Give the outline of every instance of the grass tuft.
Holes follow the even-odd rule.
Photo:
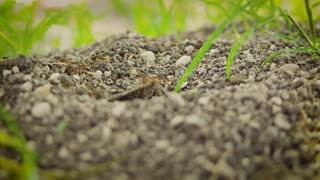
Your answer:
[[[300,37],[306,41],[306,43],[300,42],[299,40],[299,45],[303,47],[293,49],[285,50],[275,53],[271,54],[269,57],[264,60],[260,66],[261,68],[271,61],[274,58],[282,54],[287,53],[295,53],[299,52],[312,53],[317,55],[320,56],[320,40],[317,36],[312,12],[310,2],[309,0],[304,0],[306,13],[308,18],[309,30],[311,34],[311,38],[308,36],[306,32],[301,25],[297,23],[291,15],[286,11],[282,10],[283,13],[284,11],[284,17],[289,20],[289,21],[298,31],[300,35]],[[284,35],[276,34],[276,36],[284,38],[289,40],[294,38]],[[316,4],[315,8],[317,6],[317,2]]]

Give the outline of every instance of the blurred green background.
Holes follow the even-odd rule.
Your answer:
[[[22,54],[39,53],[43,54],[55,49],[63,49],[82,46],[104,38],[112,34],[122,33],[128,30],[134,30],[144,35],[151,37],[156,37],[166,34],[178,33],[183,31],[196,30],[204,26],[215,25],[221,22],[238,0],[227,0],[223,1],[217,0],[129,0],[16,0],[0,0],[0,57],[13,57]],[[266,0],[266,8],[263,10],[259,9],[261,15],[271,13],[275,13],[280,6],[283,8],[288,9],[291,14],[299,20],[306,20],[305,11],[302,10],[304,5],[302,0]],[[319,19],[318,15],[315,19]]]

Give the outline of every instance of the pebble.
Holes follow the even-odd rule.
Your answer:
[[[289,130],[291,129],[291,125],[288,121],[285,115],[281,113],[280,113],[276,114],[276,115],[274,119],[274,122],[277,127],[284,130]]]
[[[45,141],[47,145],[49,145],[53,144],[54,140],[52,135],[48,135],[45,137]]]
[[[109,77],[111,76],[112,72],[110,71],[105,71],[104,74],[104,76],[108,78]]]
[[[31,111],[32,115],[33,116],[37,118],[44,118],[48,116],[50,116],[51,112],[51,107],[49,103],[47,102],[39,102],[41,103],[37,103],[33,106]]]
[[[6,69],[5,68],[2,72],[4,78],[11,74],[11,71]]]
[[[114,115],[119,117],[120,116],[124,113],[125,113],[126,108],[126,104],[123,102],[115,102],[113,106],[112,111],[113,115]]]
[[[63,159],[67,158],[68,157],[70,153],[67,148],[63,147],[61,147],[58,152],[58,156]]]
[[[146,62],[150,61],[154,61],[155,60],[155,56],[153,52],[151,51],[144,51],[140,53],[140,56],[142,60]]]
[[[23,76],[23,80],[26,81],[32,81],[32,75],[31,74],[27,74]]]
[[[170,127],[174,127],[182,123],[183,122],[185,117],[181,115],[176,115],[178,116],[174,116],[170,121]]]
[[[26,82],[20,86],[21,89],[27,92],[30,92],[32,90],[33,86],[34,85],[30,82],[28,81]]]
[[[5,90],[1,88],[0,89],[0,97],[1,97],[5,94]]]
[[[185,47],[184,51],[188,53],[189,54],[190,54],[195,50],[194,46],[190,45],[186,47]]]
[[[168,92],[167,94],[169,99],[173,102],[179,105],[179,106],[183,106],[186,105],[186,102],[180,94],[176,93]]]
[[[50,80],[48,81],[52,84],[56,84],[55,85],[59,83],[60,82],[59,77],[60,77],[60,73],[54,73],[50,75],[48,80]]]
[[[299,66],[295,64],[287,64],[283,65],[278,69],[279,73],[287,74],[288,75],[293,76],[297,71],[298,69],[299,71]]]
[[[186,55],[182,55],[184,56],[180,57],[176,63],[176,66],[185,66],[190,63],[191,59],[191,57]]]
[[[15,74],[19,72],[20,71],[18,66],[14,66],[12,69],[12,72]]]
[[[50,84],[46,84],[44,85],[43,85],[39,87],[38,87],[34,90],[34,94],[36,94],[38,96],[47,97],[45,96],[51,95],[51,86]]]
[[[90,152],[83,152],[85,153],[81,153],[80,158],[80,159],[84,161],[88,161],[92,159],[93,156],[92,155]]]
[[[188,124],[193,125],[200,127],[202,127],[206,124],[205,120],[199,117],[198,115],[193,114],[191,115],[190,115],[186,117],[185,118],[184,122]]]
[[[271,50],[275,50],[276,49],[276,45],[272,44],[271,44],[269,48]]]
[[[106,126],[105,125],[102,129],[102,138],[105,140],[109,140],[111,136],[112,132],[112,129],[110,127]]]

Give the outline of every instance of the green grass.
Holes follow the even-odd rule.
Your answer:
[[[242,43],[250,37],[254,30],[264,25],[269,22],[274,18],[274,14],[268,14],[269,16],[265,17],[265,13],[261,15],[257,12],[262,9],[260,8],[265,8],[267,4],[265,0],[256,0],[238,1],[238,4],[231,3],[231,6],[234,7],[230,14],[227,13],[227,10],[222,7],[218,2],[206,0],[205,3],[212,5],[220,10],[219,12],[226,16],[223,21],[210,36],[205,42],[195,56],[187,68],[185,72],[179,80],[174,90],[175,92],[179,92],[182,85],[192,73],[197,66],[200,62],[202,58],[216,40],[223,32],[230,24],[233,28],[236,40],[230,50],[229,55],[227,59],[226,70],[226,75],[228,80],[231,80],[231,67],[235,57]],[[246,28],[245,32],[241,34],[236,27],[235,22],[240,16]],[[255,25],[249,25],[249,21],[253,21],[251,20],[255,20]],[[271,9],[271,13],[276,12],[272,9]],[[272,7],[275,5],[272,3]]]
[[[93,18],[84,1],[80,4],[76,4],[64,9],[49,9],[39,10],[39,1],[36,0],[29,4],[24,4],[18,3],[14,0],[3,0],[0,4],[0,10],[1,14],[0,19],[0,57],[14,57],[20,54],[29,55],[34,45],[45,37],[46,32],[54,25],[62,25],[67,26],[74,22],[75,22],[75,28],[74,46],[79,46],[85,44],[91,43],[94,39],[90,29]],[[36,14],[43,10],[44,16],[42,19],[38,20]]]
[[[36,158],[36,154],[33,150],[29,148],[23,134],[20,129],[14,116],[4,107],[0,105],[0,123],[2,122],[6,126],[6,130],[0,128],[0,146],[7,147],[13,149],[18,152],[22,160],[21,165],[13,160],[6,157],[0,157],[0,168],[8,171],[10,177],[17,179],[33,180],[37,180],[38,178]]]
[[[157,37],[161,35],[180,32],[184,30],[186,25],[186,20],[192,13],[190,10],[193,4],[191,0],[172,0],[169,4],[165,3],[165,0],[157,0],[153,1],[137,0],[126,2],[118,0],[112,0],[112,3],[115,9],[119,11],[119,14],[127,18],[131,18],[134,23],[135,30],[140,33],[147,36],[152,37]]]
[[[281,10],[283,12],[285,19],[295,27],[299,33],[300,36],[305,42],[300,41],[295,39],[294,37],[281,34],[272,34],[279,38],[295,42],[295,43],[301,47],[297,48],[285,50],[280,51],[272,54],[262,62],[261,67],[265,66],[265,65],[271,61],[276,57],[281,55],[285,53],[302,53],[300,52],[308,53],[312,53],[317,56],[320,56],[320,39],[317,35],[316,30],[314,23],[315,19],[314,21],[312,10],[312,7],[315,8],[320,4],[319,2],[317,2],[312,5],[311,5],[309,0],[304,0],[304,4],[308,22],[310,35],[307,34],[307,33],[301,25],[297,23],[297,22],[287,11]]]

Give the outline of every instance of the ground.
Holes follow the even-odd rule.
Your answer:
[[[233,41],[225,37],[221,38],[214,44],[184,85],[180,93],[172,93],[174,86],[212,29],[208,28],[197,32],[184,34],[179,40],[169,37],[150,39],[132,32],[109,37],[102,41],[81,49],[71,49],[42,56],[31,56],[16,63],[0,64],[0,99],[16,117],[29,143],[39,154],[39,169],[45,171],[56,170],[77,179],[209,179],[319,179],[320,157],[319,131],[320,109],[320,91],[319,60],[308,53],[286,54],[276,58],[262,69],[258,66],[269,55],[282,49],[293,47],[295,45],[264,34],[258,33],[242,46],[233,64],[231,82],[226,81],[225,68],[226,60]]]

